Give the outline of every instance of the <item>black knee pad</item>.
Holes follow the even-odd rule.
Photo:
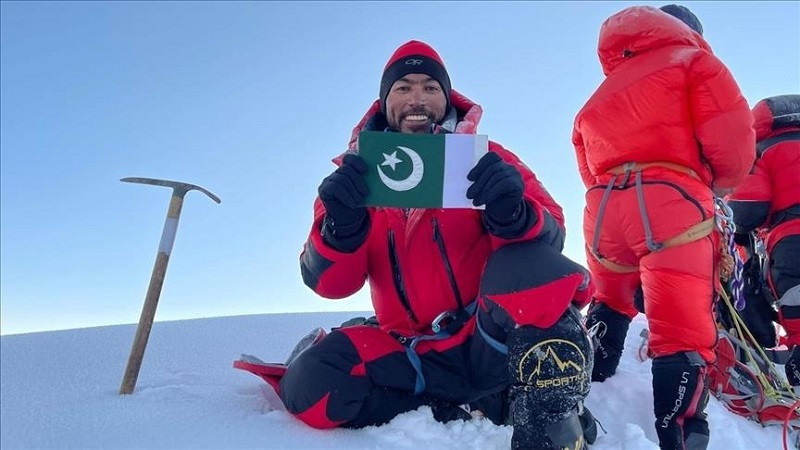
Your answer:
[[[584,395],[588,393],[589,385],[589,378],[594,360],[587,332],[581,323],[578,312],[572,307],[552,327],[544,329],[530,326],[519,327],[511,331],[508,336],[509,368],[512,385],[524,385],[541,392],[542,401],[548,404],[551,391],[556,403],[560,403],[564,392],[573,392],[577,395]]]
[[[527,326],[517,328],[511,331],[508,336],[510,391],[510,416],[514,431],[512,438],[512,448],[579,448],[584,441],[582,429],[578,415],[579,405],[589,393],[593,356],[587,332],[581,323],[579,313],[571,307],[551,328],[543,329]]]

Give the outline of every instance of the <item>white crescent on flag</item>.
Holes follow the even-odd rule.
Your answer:
[[[398,192],[402,192],[410,190],[417,186],[422,179],[424,172],[424,162],[417,152],[407,147],[397,146],[398,149],[406,154],[410,158],[412,165],[412,171],[406,179],[395,180],[387,176],[382,170],[380,165],[376,165],[381,180],[388,188]]]

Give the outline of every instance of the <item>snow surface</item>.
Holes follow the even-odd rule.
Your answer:
[[[300,337],[316,326],[330,328],[359,313],[306,313],[240,316],[154,323],[134,395],[122,396],[117,394],[135,331],[135,325],[127,325],[1,336],[0,341],[0,447],[5,450],[23,448],[275,448],[287,449],[312,448],[420,449],[425,448],[506,449],[510,447],[511,428],[479,419],[438,424],[427,407],[398,416],[387,425],[356,430],[313,430],[287,414],[273,392],[260,378],[231,366],[241,353],[249,353],[267,361],[282,361]],[[618,374],[603,383],[594,383],[586,403],[607,431],[591,449],[657,449],[652,403],[650,362],[639,363],[635,356],[644,319],[640,316],[632,324]],[[713,397],[708,407],[712,435],[709,449],[782,449],[782,430],[778,427],[766,428],[729,412]]]

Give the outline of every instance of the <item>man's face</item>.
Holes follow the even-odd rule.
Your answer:
[[[391,127],[405,133],[424,133],[429,132],[431,125],[442,120],[447,102],[443,91],[440,85],[436,80],[425,74],[409,74],[397,80],[392,86],[386,98],[386,109],[387,121]]]

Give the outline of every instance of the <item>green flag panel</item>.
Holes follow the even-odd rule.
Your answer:
[[[385,132],[361,132],[359,139],[359,154],[367,164],[368,170],[365,177],[370,193],[366,200],[367,206],[416,208],[471,207],[471,203],[466,198],[466,190],[470,183],[466,179],[466,175],[482,155],[487,152],[488,138],[484,135],[438,134],[412,134]]]

